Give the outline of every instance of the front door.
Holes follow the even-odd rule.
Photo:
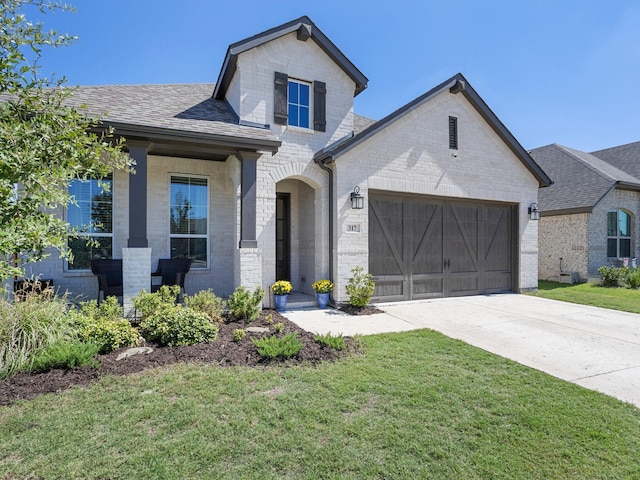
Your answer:
[[[290,194],[286,193],[277,193],[276,206],[276,280],[290,280]]]

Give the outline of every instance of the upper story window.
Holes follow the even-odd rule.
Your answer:
[[[206,268],[208,264],[208,209],[209,199],[207,178],[186,176],[171,176],[170,201],[170,258],[192,258],[192,268]]]
[[[608,212],[607,221],[607,257],[616,258],[631,256],[631,215],[622,210],[614,210]]]
[[[288,125],[301,127],[304,128],[309,128],[310,102],[310,84],[297,81],[289,80],[288,83]]]
[[[326,83],[319,81],[307,82],[299,80],[290,79],[286,73],[275,72],[274,105],[274,123],[278,125],[290,125],[322,132],[326,132]]]
[[[68,245],[73,257],[68,264],[68,270],[90,270],[91,259],[112,258],[113,254],[113,201],[112,188],[113,184],[112,175],[99,181],[95,179],[85,181],[81,180],[73,180],[69,186],[69,194],[75,199],[75,204],[70,204],[67,210],[67,221],[78,233],[78,238],[69,238]]]

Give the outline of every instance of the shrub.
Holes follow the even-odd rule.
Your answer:
[[[265,318],[264,321],[267,325],[271,325],[273,322],[273,316],[270,312]]]
[[[96,368],[100,365],[95,357],[99,352],[100,346],[94,343],[70,342],[61,341],[50,345],[35,355],[34,359],[30,368],[30,372],[43,372],[55,369],[69,369],[78,366],[88,366]]]
[[[279,322],[275,324],[274,325],[274,329],[276,333],[281,333],[284,329],[285,325],[283,322]]]
[[[78,309],[70,312],[70,316],[74,319],[78,329],[78,336],[81,342],[98,344],[100,353],[107,353],[122,347],[139,345],[139,332],[133,327],[129,321],[123,318],[123,310],[115,297],[109,296],[99,307],[95,300],[81,303]]]
[[[239,342],[243,339],[244,339],[246,335],[246,331],[243,329],[235,329],[233,332],[233,341],[235,342]]]
[[[277,295],[285,295],[289,294],[292,290],[292,285],[289,281],[283,280],[277,280],[271,287],[272,292]]]
[[[29,369],[34,357],[38,352],[59,341],[75,339],[77,330],[72,319],[67,314],[67,301],[65,296],[59,297],[48,295],[27,294],[19,301],[12,303],[5,299],[0,299],[0,379],[5,378],[21,370]]]
[[[317,293],[330,293],[334,290],[334,285],[332,281],[325,279],[315,281],[312,285],[313,290]]]
[[[137,329],[133,327],[128,320],[122,318],[113,320],[101,319],[96,319],[87,323],[79,332],[80,339],[85,342],[91,342],[99,345],[99,352],[105,354],[122,347],[138,346],[140,339],[140,335]]]
[[[297,355],[304,345],[297,339],[297,334],[293,333],[289,333],[281,337],[274,336],[259,338],[261,339],[252,339],[253,343],[255,344],[260,355],[267,358],[276,358],[278,357],[289,358]]]
[[[264,295],[264,290],[260,287],[256,288],[252,294],[245,286],[238,286],[228,299],[228,306],[231,316],[235,319],[249,322],[257,319],[260,314],[262,302]]]
[[[192,296],[185,295],[184,300],[185,306],[194,310],[202,312],[207,314],[213,322],[220,324],[224,321],[223,314],[226,306],[226,302],[215,294],[210,288],[199,292]]]
[[[361,307],[368,305],[375,290],[375,284],[372,279],[372,275],[368,273],[365,274],[363,266],[356,266],[351,270],[352,276],[349,280],[346,287],[346,292],[349,297],[349,302],[352,306]]]
[[[324,335],[318,334],[314,335],[314,340],[318,343],[328,346],[337,350],[343,350],[345,347],[345,340],[341,334],[333,336],[330,332]]]
[[[640,267],[637,267],[629,271],[627,279],[628,283],[631,288],[636,289],[640,287]]]
[[[162,286],[157,292],[149,293],[143,290],[140,294],[132,299],[133,305],[137,312],[139,312],[143,319],[157,312],[162,307],[175,305],[179,294],[180,294],[180,287],[175,285],[171,286]]]
[[[602,281],[602,285],[606,287],[621,287],[625,286],[626,280],[628,275],[629,269],[628,267],[603,266],[598,269],[599,274],[601,275]]]
[[[181,346],[213,341],[217,338],[218,328],[211,320],[207,314],[179,305],[164,305],[159,310],[143,319],[139,327],[144,338],[163,346]]]

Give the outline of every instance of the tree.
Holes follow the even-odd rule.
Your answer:
[[[61,217],[59,211],[73,201],[68,192],[69,182],[74,179],[102,178],[116,169],[132,169],[132,160],[122,150],[122,142],[114,140],[113,131],[101,127],[100,118],[90,117],[83,112],[84,106],[72,107],[73,89],[66,86],[64,78],[58,79],[41,75],[39,63],[45,48],[67,47],[76,41],[76,37],[45,29],[41,22],[32,23],[27,18],[27,12],[43,14],[58,11],[68,12],[74,10],[56,0],[2,0],[0,4],[0,281],[24,273],[24,264],[43,259],[50,255],[51,248],[58,250],[62,257],[68,257],[67,239],[74,231]]]

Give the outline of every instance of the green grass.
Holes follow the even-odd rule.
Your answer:
[[[635,313],[640,313],[640,290],[622,288],[604,287],[591,283],[576,284],[572,285],[540,280],[538,292],[532,295],[546,298],[581,304],[589,305]]]
[[[184,479],[219,478],[319,478],[550,479],[640,478],[640,410],[628,404],[522,366],[431,331],[422,331],[364,337],[365,353],[333,364],[262,369],[180,365],[123,378],[104,378],[87,389],[78,389],[0,408],[0,478],[107,478],[118,479],[141,478]]]

